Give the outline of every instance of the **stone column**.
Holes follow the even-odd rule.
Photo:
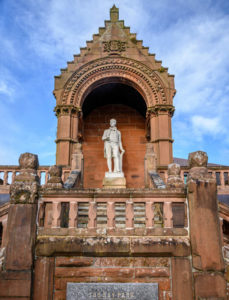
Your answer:
[[[189,154],[189,164],[190,170],[187,182],[187,188],[189,207],[190,229],[190,233],[192,253],[192,260],[194,276],[195,299],[226,299],[226,284],[223,273],[225,268],[222,253],[222,243],[220,235],[220,230],[218,210],[216,180],[212,176],[208,174],[207,165],[208,158],[206,152],[198,151]]]
[[[5,262],[4,266],[5,270],[0,276],[0,280],[3,288],[0,288],[0,297],[12,297],[16,298],[21,297],[25,297],[22,299],[30,299],[31,297],[32,272],[34,256],[34,250],[36,234],[36,223],[37,207],[39,183],[39,177],[37,176],[38,160],[38,156],[30,153],[24,153],[19,157],[20,173],[15,178],[15,182],[10,187],[10,205],[7,226],[7,242]]]
[[[151,137],[151,142],[153,143],[155,152],[157,156],[158,161],[158,165],[167,165],[172,163],[173,158],[172,147],[173,139],[172,141],[171,119],[173,115],[174,111],[174,107],[171,105],[156,105],[150,109],[148,113],[151,113],[150,119],[150,123],[151,131],[150,129]]]
[[[71,161],[71,157],[73,145],[78,141],[78,128],[79,108],[75,107],[72,105],[60,105],[55,108],[56,114],[58,118],[57,132],[57,136],[56,143],[57,143],[56,162],[57,165],[70,165]]]

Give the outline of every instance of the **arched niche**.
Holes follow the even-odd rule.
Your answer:
[[[102,187],[102,182],[107,169],[106,160],[104,157],[104,144],[102,140],[102,136],[105,129],[109,128],[109,122],[111,118],[117,119],[117,128],[121,131],[123,146],[126,152],[123,159],[123,169],[127,182],[127,187],[132,188],[143,188],[145,184],[144,181],[144,159],[146,148],[145,118],[147,107],[145,101],[139,92],[131,85],[122,83],[114,78],[111,82],[96,85],[87,95],[84,100],[82,105],[83,117],[83,135],[84,137],[82,146],[84,159],[84,188],[97,188]]]

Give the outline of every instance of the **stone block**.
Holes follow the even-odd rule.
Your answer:
[[[33,245],[35,240],[36,228],[36,215],[37,209],[36,205],[26,204],[11,204],[9,211],[8,221],[7,232],[8,245],[6,249],[6,257],[5,266],[6,270],[27,270],[31,269],[33,262]]]
[[[158,254],[162,255],[162,253],[165,253],[170,256],[186,256],[190,255],[190,248],[189,241],[187,240],[178,240],[170,238],[169,239],[163,238],[157,238],[145,237],[143,238],[133,238],[131,241],[131,253],[136,255],[150,255],[154,254],[154,255]]]
[[[16,280],[18,279],[12,280],[2,280],[1,278],[0,283],[0,297],[1,299],[5,299],[7,297],[16,297],[17,299],[21,299],[21,297],[26,297],[30,298],[31,288],[30,283],[31,285],[31,281],[30,279],[24,280]]]
[[[188,300],[192,300],[193,298],[192,285],[192,274],[190,260],[186,258],[181,258],[175,257],[173,258],[172,259],[172,287],[173,299],[180,300],[184,300],[182,299]]]
[[[33,298],[34,300],[38,300],[42,299],[43,300],[47,300],[52,299],[53,295],[54,281],[53,283],[54,271],[54,258],[44,257],[38,257],[35,263],[35,274],[34,281]]]
[[[121,189],[126,188],[126,181],[125,177],[110,178],[106,177],[103,180],[103,188],[106,189]]]
[[[192,249],[193,261],[193,266],[200,270],[215,270],[220,271],[224,270],[224,263],[222,255],[222,247],[220,235],[219,219],[218,214],[217,198],[216,194],[217,190],[216,184],[213,182],[197,182],[188,182],[188,194],[190,218],[190,228]]]
[[[195,294],[196,300],[203,299],[213,299],[217,300],[226,299],[226,282],[224,277],[222,274],[206,273],[196,273],[195,275],[194,273],[195,290]]]
[[[61,267],[87,267],[93,265],[94,259],[91,257],[57,257],[56,260],[56,266]]]
[[[110,254],[114,255],[117,253],[122,255],[126,255],[130,253],[130,239],[125,237],[121,238],[122,237],[109,237],[111,238],[99,237],[101,238],[93,237],[84,238],[78,237],[60,237],[56,238],[48,237],[42,237],[37,240],[36,249],[36,255],[41,256],[51,256],[57,253],[68,253],[92,255],[103,255]]]

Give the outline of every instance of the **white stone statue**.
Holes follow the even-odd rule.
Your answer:
[[[121,138],[121,134],[119,130],[117,130],[116,124],[116,120],[111,118],[110,123],[110,128],[104,131],[102,138],[104,142],[104,155],[106,159],[107,157],[107,163],[109,172],[106,172],[105,176],[108,177],[124,177],[124,175],[122,171],[122,158],[125,151],[122,146]],[[114,160],[114,170],[112,173],[112,157]]]

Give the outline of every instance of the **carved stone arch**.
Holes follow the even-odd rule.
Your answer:
[[[154,106],[154,105],[167,104],[166,90],[161,80],[153,70],[141,63],[132,59],[120,57],[113,58],[108,57],[99,59],[90,62],[77,70],[66,83],[62,96],[62,104],[74,105],[79,107],[82,103],[83,96],[86,90],[97,81],[108,78],[117,78],[126,80],[126,83],[133,85],[135,89],[140,92],[146,102],[147,108]]]
[[[113,72],[108,72],[97,74],[86,81],[80,88],[76,93],[74,99],[74,105],[78,107],[82,107],[85,99],[90,92],[97,87],[104,84],[111,83],[122,83],[126,85],[130,86],[137,90],[144,100],[146,104],[147,108],[152,106],[152,100],[153,96],[152,94],[145,84],[139,79],[134,76],[130,76],[129,74],[124,74],[123,72],[115,71],[111,71]]]

